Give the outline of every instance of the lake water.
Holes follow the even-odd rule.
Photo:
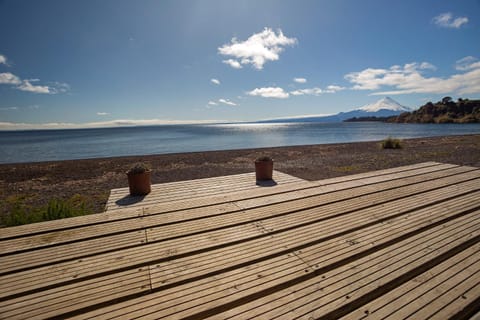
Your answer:
[[[372,122],[362,123],[296,123],[274,124],[245,123],[239,124],[177,125],[160,126],[62,130],[16,131],[0,131],[0,163],[13,163],[123,156],[130,155],[144,155],[219,150],[334,143],[381,140],[389,136],[397,138],[410,138],[449,135],[480,134],[480,124],[392,124]]]

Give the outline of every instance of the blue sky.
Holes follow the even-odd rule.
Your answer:
[[[341,0],[329,1],[229,1],[225,0],[183,1],[60,0],[56,1],[2,0],[0,4],[0,128],[75,126],[115,125],[121,123],[152,124],[165,122],[214,120],[243,121],[290,116],[337,113],[377,101],[384,96],[389,96],[404,105],[415,108],[429,101],[437,101],[446,96],[469,98],[480,98],[480,2],[475,0],[469,1],[368,1]]]

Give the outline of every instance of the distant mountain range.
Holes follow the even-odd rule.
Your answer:
[[[268,123],[303,122],[301,123],[310,122],[339,122],[356,117],[356,118],[365,117],[385,117],[396,116],[402,113],[411,111],[411,109],[401,105],[397,102],[389,97],[385,97],[374,103],[346,112],[341,112],[333,115],[317,116],[312,116],[298,117],[264,120],[259,122]]]

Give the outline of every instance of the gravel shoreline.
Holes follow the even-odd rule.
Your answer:
[[[93,212],[102,212],[111,189],[128,186],[125,173],[132,164],[138,162],[148,163],[153,168],[152,183],[160,183],[194,179],[250,172],[254,171],[253,160],[260,155],[270,155],[275,161],[275,169],[306,180],[316,180],[429,161],[480,167],[480,134],[476,135],[450,136],[408,139],[402,141],[402,149],[381,149],[378,142],[363,142],[267,148],[157,155],[121,157],[34,163],[8,164],[0,164],[0,212],[4,214],[10,211],[9,204],[14,199],[23,199],[28,205],[37,206],[45,205],[51,198],[67,199],[79,194],[83,197]]]

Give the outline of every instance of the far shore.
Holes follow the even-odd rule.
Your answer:
[[[275,169],[306,180],[316,180],[429,161],[480,167],[480,134],[474,135],[450,136],[408,139],[402,141],[403,149],[381,149],[378,142],[363,142],[237,150],[122,157],[35,163],[5,164],[0,165],[0,212],[4,214],[13,210],[8,206],[18,199],[31,206],[43,205],[53,198],[67,199],[79,194],[85,200],[92,212],[102,212],[111,189],[128,186],[125,173],[131,165],[137,162],[145,162],[153,168],[152,184],[235,174],[254,171],[253,162],[256,157],[263,155],[273,157]]]

